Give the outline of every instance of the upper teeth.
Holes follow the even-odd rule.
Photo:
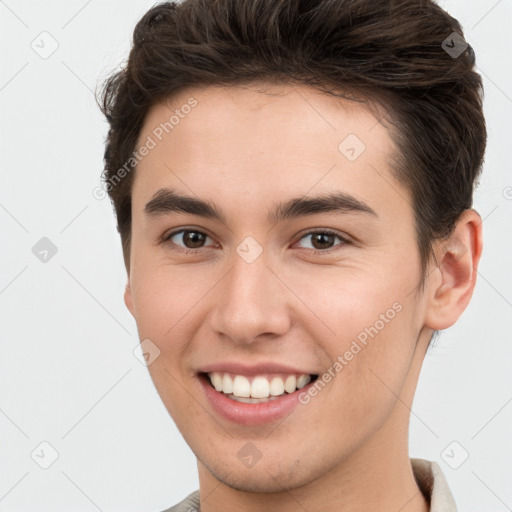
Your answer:
[[[300,389],[310,382],[311,378],[309,374],[302,374],[298,376],[293,375],[289,375],[285,378],[278,376],[271,377],[261,376],[254,377],[251,382],[248,377],[241,375],[232,375],[228,373],[212,372],[207,374],[212,384],[217,391],[227,394],[232,394],[238,397],[242,397],[265,398],[271,396],[278,396],[284,394],[284,392],[291,393],[298,389]]]

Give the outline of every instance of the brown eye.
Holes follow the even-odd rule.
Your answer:
[[[203,233],[192,231],[184,231],[182,239],[187,248],[197,248],[202,246],[206,237]]]
[[[190,249],[191,250],[203,248],[205,241],[209,238],[206,234],[196,230],[181,229],[181,230],[173,232],[166,236],[163,241],[171,246],[171,248],[177,250],[177,251]],[[181,244],[177,242],[181,240]]]
[[[336,245],[341,246],[350,243],[350,242],[340,235],[338,233],[327,230],[322,231],[315,231],[305,234],[300,240],[306,239],[309,237],[311,241],[310,243],[310,247],[304,247],[310,249],[317,253],[327,252],[331,249],[336,248]],[[340,240],[342,243],[335,244],[336,239]]]
[[[312,244],[315,249],[325,249],[329,248],[335,237],[334,235],[323,233],[316,233],[312,235]]]

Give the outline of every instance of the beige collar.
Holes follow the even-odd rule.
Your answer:
[[[417,483],[427,500],[430,501],[430,512],[457,512],[456,504],[445,477],[440,467],[436,462],[418,458],[410,458],[414,475]]]

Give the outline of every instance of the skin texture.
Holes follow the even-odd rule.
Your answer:
[[[470,300],[482,247],[481,219],[473,209],[464,212],[451,239],[436,244],[437,264],[431,263],[424,292],[419,287],[421,269],[409,191],[391,175],[389,163],[394,148],[387,129],[365,106],[320,94],[305,86],[272,86],[270,97],[250,86],[192,88],[151,108],[139,138],[140,144],[192,96],[199,102],[138,164],[132,192],[132,235],[129,275],[124,301],[137,322],[140,339],[150,339],[161,351],[148,370],[167,409],[198,459],[202,511],[310,511],[428,511],[428,506],[414,479],[408,453],[408,429],[411,407],[420,369],[433,329],[446,329],[458,319]],[[263,426],[240,426],[219,416],[206,400],[197,378],[199,367],[228,360],[251,364],[270,360],[322,375],[366,327],[371,326],[397,302],[401,308],[307,405],[299,404],[286,419]],[[276,203],[301,196],[311,197],[335,191],[347,192],[369,205],[378,216],[355,212],[320,213],[269,224],[267,214]],[[144,213],[145,204],[164,186],[217,204],[225,212],[228,223],[177,212],[152,218]],[[182,227],[208,235],[193,254],[182,254],[171,247],[188,247],[182,233],[163,243],[163,236]],[[357,160],[349,161],[337,147],[352,132],[367,146]],[[247,236],[253,236],[264,252],[249,264],[235,250]],[[236,454],[250,440],[262,456],[252,467],[247,467]],[[320,245],[310,231],[335,230],[350,243],[334,237]]]

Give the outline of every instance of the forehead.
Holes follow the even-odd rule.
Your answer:
[[[382,143],[390,137],[383,123],[384,109],[375,102],[360,102],[334,96],[303,85],[294,85],[259,83],[254,83],[249,85],[193,87],[181,91],[177,94],[158,103],[151,108],[146,116],[142,132],[147,134],[163,124],[164,136],[171,132],[177,134],[184,131],[184,125],[189,136],[198,136],[197,142],[205,142],[217,135],[212,132],[216,128],[226,129],[230,127],[247,143],[256,136],[275,140],[276,144],[294,143],[290,139],[293,134],[298,136],[307,135],[315,142],[315,133],[322,137],[336,141],[349,128],[362,139],[371,138]],[[273,137],[276,133],[276,129],[284,130],[277,140]]]
[[[176,186],[188,194],[216,196],[226,201],[239,201],[246,209],[250,207],[250,199],[263,201],[266,196],[307,194],[313,187],[318,194],[341,188],[362,195],[378,204],[382,199],[377,192],[384,192],[395,197],[407,195],[398,182],[388,185],[395,180],[390,172],[390,156],[395,150],[387,128],[375,112],[368,109],[364,104],[321,93],[306,86],[265,84],[261,83],[248,86],[219,87],[215,86],[189,88],[170,98],[155,105],[149,110],[139,137],[137,148],[151,139],[152,148],[137,165],[132,198],[139,210],[160,187]]]

